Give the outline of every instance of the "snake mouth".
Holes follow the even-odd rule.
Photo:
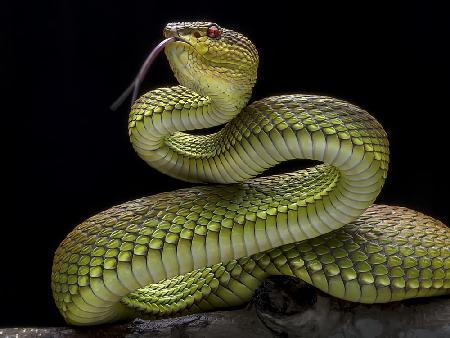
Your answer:
[[[113,110],[117,110],[118,107],[123,104],[126,98],[132,93],[131,105],[133,105],[136,100],[139,91],[140,85],[145,77],[147,73],[154,61],[161,52],[169,43],[176,42],[180,42],[185,43],[193,47],[191,43],[182,38],[177,35],[172,35],[167,37],[156,46],[149,54],[142,65],[136,77],[124,92],[120,96],[110,107]]]

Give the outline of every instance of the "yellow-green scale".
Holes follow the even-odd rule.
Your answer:
[[[234,299],[233,305],[245,304],[264,279],[273,274],[294,275],[338,298],[366,303],[385,302],[422,295],[430,296],[450,293],[450,237],[445,225],[419,213],[413,212],[405,208],[377,205],[369,208],[360,218],[342,228],[316,238],[294,244],[290,244],[226,264],[222,263],[186,274],[183,279],[209,286],[208,292],[189,306],[183,307],[183,314],[196,312],[203,309],[191,306],[205,299],[216,308],[222,308],[230,306],[225,299]],[[139,289],[121,300],[128,305],[131,299],[146,300],[156,285],[151,285],[146,288]],[[388,241],[393,244],[404,237],[407,242],[402,248],[401,253],[378,236],[387,226],[392,230]],[[177,302],[182,302],[187,297],[186,288],[181,286],[172,290]],[[428,236],[444,238],[439,246],[426,250]],[[402,218],[407,216],[413,222],[407,227],[403,226]],[[140,307],[140,316],[155,314]],[[174,315],[178,313],[169,313],[159,312],[158,316]],[[167,289],[168,280],[161,284],[161,288]],[[210,274],[209,280],[204,278],[205,272]],[[153,298],[155,303],[161,302],[158,298]],[[422,237],[422,233],[428,231],[428,235]],[[178,281],[182,277],[175,277],[174,281]],[[223,278],[225,272],[227,277]]]
[[[224,38],[215,42],[232,41],[226,48],[211,48],[212,55],[197,55],[209,49],[188,47],[210,40],[171,43],[165,47],[169,62],[181,86],[153,90],[142,96],[133,106],[129,120],[130,139],[138,155],[154,168],[174,177],[192,182],[221,183],[225,185],[195,187],[138,199],[109,209],[87,220],[74,229],[56,250],[52,272],[52,288],[56,304],[68,323],[81,325],[97,324],[144,314],[152,317],[187,313],[240,304],[248,300],[261,281],[271,274],[294,275],[330,294],[348,300],[370,303],[449,293],[449,230],[441,223],[407,209],[371,205],[382,187],[387,174],[389,155],[386,133],[374,118],[362,109],[341,100],[314,95],[290,95],[271,97],[247,105],[256,77],[257,53],[250,41],[236,32],[223,30]],[[310,159],[325,163],[316,167],[287,174],[251,179],[273,165],[291,159]],[[199,29],[204,23],[180,24],[165,29],[165,34],[185,34],[184,39],[192,39],[191,28]],[[190,135],[188,131],[226,124],[220,131],[209,135]]]

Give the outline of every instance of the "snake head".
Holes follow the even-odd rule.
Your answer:
[[[252,42],[240,33],[224,28],[213,22],[179,22],[170,23],[164,28],[163,33],[166,38],[175,37],[180,38],[166,45],[165,51],[172,69],[178,81],[183,85],[203,95],[213,96],[219,93],[229,96],[245,105],[250,97],[251,90],[256,81],[258,62],[258,53]]]

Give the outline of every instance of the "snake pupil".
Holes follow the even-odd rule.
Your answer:
[[[201,36],[200,32],[196,31],[194,33],[193,31],[193,36],[198,39],[198,38],[202,37]]]
[[[208,28],[207,33],[208,37],[213,38],[218,38],[220,35],[220,31],[217,25],[212,25]]]

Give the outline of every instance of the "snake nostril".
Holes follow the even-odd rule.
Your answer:
[[[177,31],[175,27],[171,26],[166,26],[163,30],[163,36],[167,37],[176,36],[177,36]]]

